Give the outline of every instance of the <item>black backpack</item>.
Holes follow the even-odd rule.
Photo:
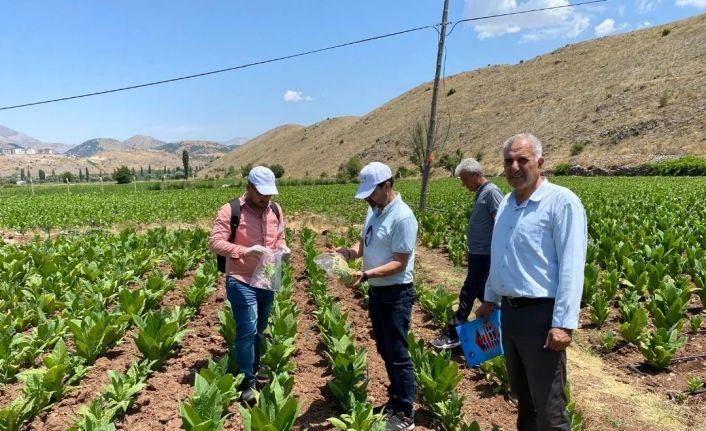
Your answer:
[[[235,198],[229,202],[231,209],[230,227],[231,231],[230,236],[228,241],[232,243],[235,241],[238,226],[239,226],[241,210],[240,198]],[[217,267],[220,273],[225,273],[226,264],[226,260],[225,256],[217,255]],[[275,203],[271,201],[269,206],[276,216],[279,223],[281,221],[279,207]]]

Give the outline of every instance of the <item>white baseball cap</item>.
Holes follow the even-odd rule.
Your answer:
[[[279,194],[275,185],[275,177],[273,172],[269,168],[262,166],[256,166],[249,171],[248,178],[248,182],[254,186],[261,195],[269,196]]]
[[[361,199],[365,199],[371,195],[377,185],[393,177],[390,169],[386,164],[379,162],[371,162],[360,171],[359,178],[360,184],[354,198]]]

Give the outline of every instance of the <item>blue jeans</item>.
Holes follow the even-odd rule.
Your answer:
[[[254,288],[230,276],[226,280],[226,294],[231,306],[236,325],[236,336],[235,347],[238,367],[245,377],[244,382],[253,382],[260,363],[261,346],[268,321],[274,297],[274,291]]]
[[[407,335],[410,323],[412,306],[415,299],[415,290],[411,284],[379,287],[371,287],[369,295],[369,316],[371,320],[377,350],[384,362],[390,383],[388,388],[389,400],[386,409],[396,412],[402,412],[410,417],[413,413],[413,405],[415,398],[416,386],[414,372],[408,348]]]

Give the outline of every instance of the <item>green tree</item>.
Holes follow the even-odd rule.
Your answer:
[[[152,174],[151,165],[148,165],[148,175],[151,175]]]
[[[241,174],[242,178],[246,178],[253,167],[253,163],[251,162],[250,162],[245,165],[241,166]]]
[[[38,172],[39,178],[39,180],[44,181],[46,179],[46,175],[44,171],[40,169]]]
[[[410,134],[408,146],[411,151],[409,159],[420,172],[423,172],[424,168],[424,160],[427,144],[427,129],[425,121],[418,120],[414,125]]]
[[[85,177],[87,182],[89,181],[90,175],[89,177],[89,172],[88,167],[85,167]]]
[[[60,178],[61,182],[66,182],[68,179],[68,182],[74,182],[76,181],[76,177],[73,173],[66,171],[60,175]]]
[[[21,180],[25,180],[25,173],[24,168],[21,168],[20,174],[20,178]]]
[[[279,164],[274,164],[270,166],[270,167],[276,179],[277,178],[281,178],[284,174],[285,170],[283,166]]]
[[[232,165],[231,164],[228,168],[228,169],[225,176],[228,177],[235,177],[235,175],[236,171],[234,166]]]
[[[123,165],[115,171],[113,176],[115,181],[119,184],[129,184],[132,180],[132,175],[130,170],[127,166]]]
[[[463,158],[463,154],[460,149],[457,149],[454,154],[443,154],[440,159],[438,163],[439,165],[449,172],[453,177],[456,166],[460,163]]]
[[[340,165],[338,175],[340,177],[348,180],[356,178],[362,168],[362,162],[358,156],[354,156],[350,158],[344,163]]]
[[[182,159],[183,167],[185,178],[186,180],[189,176],[189,154],[188,152],[185,148],[182,153]]]
[[[31,178],[32,177],[31,173],[30,168],[27,168],[27,178]]]
[[[79,167],[78,172],[79,181],[82,182],[84,179],[83,173],[81,169]]]

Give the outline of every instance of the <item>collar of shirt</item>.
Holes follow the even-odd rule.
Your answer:
[[[395,198],[387,205],[380,211],[376,208],[373,210],[373,214],[378,218],[382,217],[388,213],[392,210],[392,208],[397,206],[401,200],[401,193],[397,192],[396,191],[397,194]]]
[[[518,209],[525,208],[530,201],[536,202],[540,202],[549,192],[549,188],[545,186],[550,183],[545,176],[542,184],[532,193],[528,199],[517,205],[516,195],[516,191],[512,191],[508,199],[508,204],[512,205],[513,209]]]
[[[486,182],[480,186],[479,187],[475,192],[475,200],[476,202],[481,192],[490,182],[491,181],[488,181]]]

